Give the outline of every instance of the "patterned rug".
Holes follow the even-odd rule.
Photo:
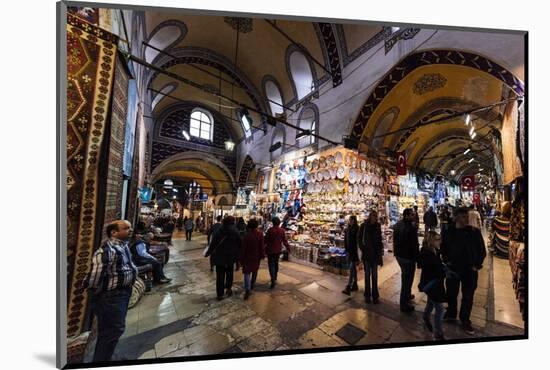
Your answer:
[[[82,281],[90,267],[93,248],[96,243],[96,215],[98,180],[98,161],[105,132],[106,120],[110,103],[116,55],[117,37],[68,13],[67,24],[67,198],[67,233],[68,283],[68,337],[81,334],[87,302],[87,292],[81,288]]]

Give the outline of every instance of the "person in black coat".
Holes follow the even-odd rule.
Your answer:
[[[443,317],[444,313],[443,302],[445,302],[445,289],[444,282],[446,274],[445,267],[442,262],[439,253],[441,238],[435,231],[429,231],[424,238],[423,245],[418,262],[418,266],[422,271],[419,286],[418,284],[419,291],[424,292],[428,297],[425,309],[423,315],[424,322],[428,330],[433,332],[433,336],[435,340],[445,340],[442,328]],[[431,323],[431,313],[435,308],[434,327]]]
[[[412,209],[408,208],[403,211],[403,219],[396,223],[394,227],[393,245],[393,251],[401,270],[401,281],[400,310],[403,312],[412,312],[414,309],[410,302],[415,297],[411,294],[411,290],[415,273],[416,265],[419,255],[418,229],[415,225],[415,215]]]
[[[346,288],[341,292],[349,296],[351,291],[358,291],[357,278],[357,265],[359,261],[357,238],[358,233],[359,229],[356,216],[353,215],[349,217],[348,226],[345,231],[345,237],[344,241],[345,249],[347,254],[348,262],[350,265],[350,271],[348,283]]]
[[[232,295],[233,273],[233,267],[239,258],[241,241],[239,234],[235,226],[235,217],[229,216],[223,220],[223,224],[220,230],[213,235],[209,248],[205,256],[213,255],[213,261],[216,268],[216,283],[217,299],[220,300],[224,298],[224,289],[225,287],[227,297]]]
[[[378,212],[374,210],[370,212],[368,219],[360,226],[358,237],[358,244],[362,254],[362,259],[365,271],[365,290],[364,295],[366,303],[370,303],[372,298],[372,302],[376,304],[379,303],[379,292],[377,283],[378,267],[383,265],[383,252],[384,254],[382,238],[381,226],[378,220]],[[372,283],[372,292],[371,289],[371,281]]]
[[[457,313],[457,298],[460,287],[461,289],[462,297],[459,317],[461,321],[463,330],[470,335],[475,333],[471,325],[470,316],[473,305],[474,296],[477,286],[478,276],[478,272],[482,267],[486,254],[484,239],[479,229],[473,227],[468,224],[468,208],[461,207],[455,210],[454,222],[442,236],[441,251],[442,258],[452,272],[451,276],[446,279],[446,284],[448,303],[447,311],[444,318],[448,321],[455,321]]]
[[[430,206],[428,210],[424,213],[423,219],[425,226],[425,233],[427,234],[429,230],[434,230],[434,232],[438,224],[438,219],[436,214],[433,209],[434,208]]]

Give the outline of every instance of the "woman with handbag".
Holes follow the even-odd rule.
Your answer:
[[[382,239],[381,226],[378,220],[378,214],[376,210],[372,210],[369,214],[368,218],[363,222],[359,230],[358,241],[360,251],[361,250],[365,273],[365,290],[364,295],[366,303],[371,303],[371,297],[374,304],[379,304],[378,275],[378,266],[383,266],[383,244]]]
[[[419,285],[418,286],[420,291],[425,293],[428,298],[423,316],[424,323],[427,329],[432,332],[434,340],[444,340],[445,338],[443,334],[442,325],[444,313],[443,303],[445,300],[445,289],[444,280],[446,276],[445,267],[440,259],[439,249],[441,242],[441,238],[439,234],[434,231],[429,231],[424,239],[420,254],[418,264],[422,271]],[[435,307],[434,325],[431,324],[431,313]]]
[[[216,267],[216,283],[217,299],[221,301],[224,297],[224,289],[227,296],[232,296],[233,272],[233,265],[237,262],[239,257],[241,240],[238,232],[235,226],[235,217],[229,216],[224,219],[221,229],[212,237],[209,249],[206,256],[212,255],[213,262]]]

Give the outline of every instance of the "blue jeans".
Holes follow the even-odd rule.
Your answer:
[[[379,298],[379,292],[377,284],[378,274],[378,265],[375,263],[370,263],[365,260],[363,261],[365,273],[365,288],[364,297],[371,297],[371,280],[372,282],[372,298],[375,300]]]
[[[428,298],[425,309],[422,317],[426,320],[430,320],[431,312],[435,307],[434,326],[434,336],[439,337],[443,336],[442,321],[443,323],[444,310],[443,303],[434,301]]]
[[[347,285],[348,289],[350,289],[354,288],[352,287],[357,285],[357,270],[356,263],[352,261],[348,258],[348,262],[350,263],[350,270],[348,283]]]
[[[405,309],[409,307],[410,303],[411,290],[414,278],[416,264],[414,260],[407,259],[399,257],[396,258],[401,269],[401,282],[400,305],[400,309]]]
[[[94,307],[95,313],[97,317],[98,330],[97,341],[93,361],[95,362],[106,361],[110,361],[120,337],[124,333],[129,300],[131,295],[132,288],[128,287],[100,293],[93,297]]]
[[[246,291],[250,291],[253,287],[256,281],[257,276],[257,272],[252,272],[254,273],[244,273],[244,288]]]
[[[268,257],[268,266],[269,272],[271,279],[272,282],[277,280],[277,276],[279,267],[279,259],[280,255],[278,254],[269,254]]]

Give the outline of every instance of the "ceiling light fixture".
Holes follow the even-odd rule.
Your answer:
[[[228,140],[226,141],[225,142],[225,146],[226,150],[231,151],[233,151],[234,147],[235,147],[235,143],[233,141],[229,140]]]
[[[182,134],[187,141],[191,140],[190,139],[190,136],[188,132],[186,130],[182,130]]]
[[[450,171],[450,175],[453,176],[457,173],[456,172],[454,169]]]
[[[470,114],[466,114],[464,118],[465,125],[467,126],[469,125],[471,121],[471,117]]]
[[[471,136],[472,141],[474,139],[476,139],[474,138],[478,135],[477,134],[475,131]]]
[[[470,163],[474,161],[474,158],[472,158],[467,162]]]
[[[471,150],[470,146],[469,148],[465,150],[463,154],[465,155],[469,153]]]
[[[472,126],[469,131],[469,135],[471,136],[474,132],[475,130],[475,126],[472,125]]]
[[[271,153],[277,150],[282,147],[282,143],[283,142],[279,141],[270,146],[269,151]]]

